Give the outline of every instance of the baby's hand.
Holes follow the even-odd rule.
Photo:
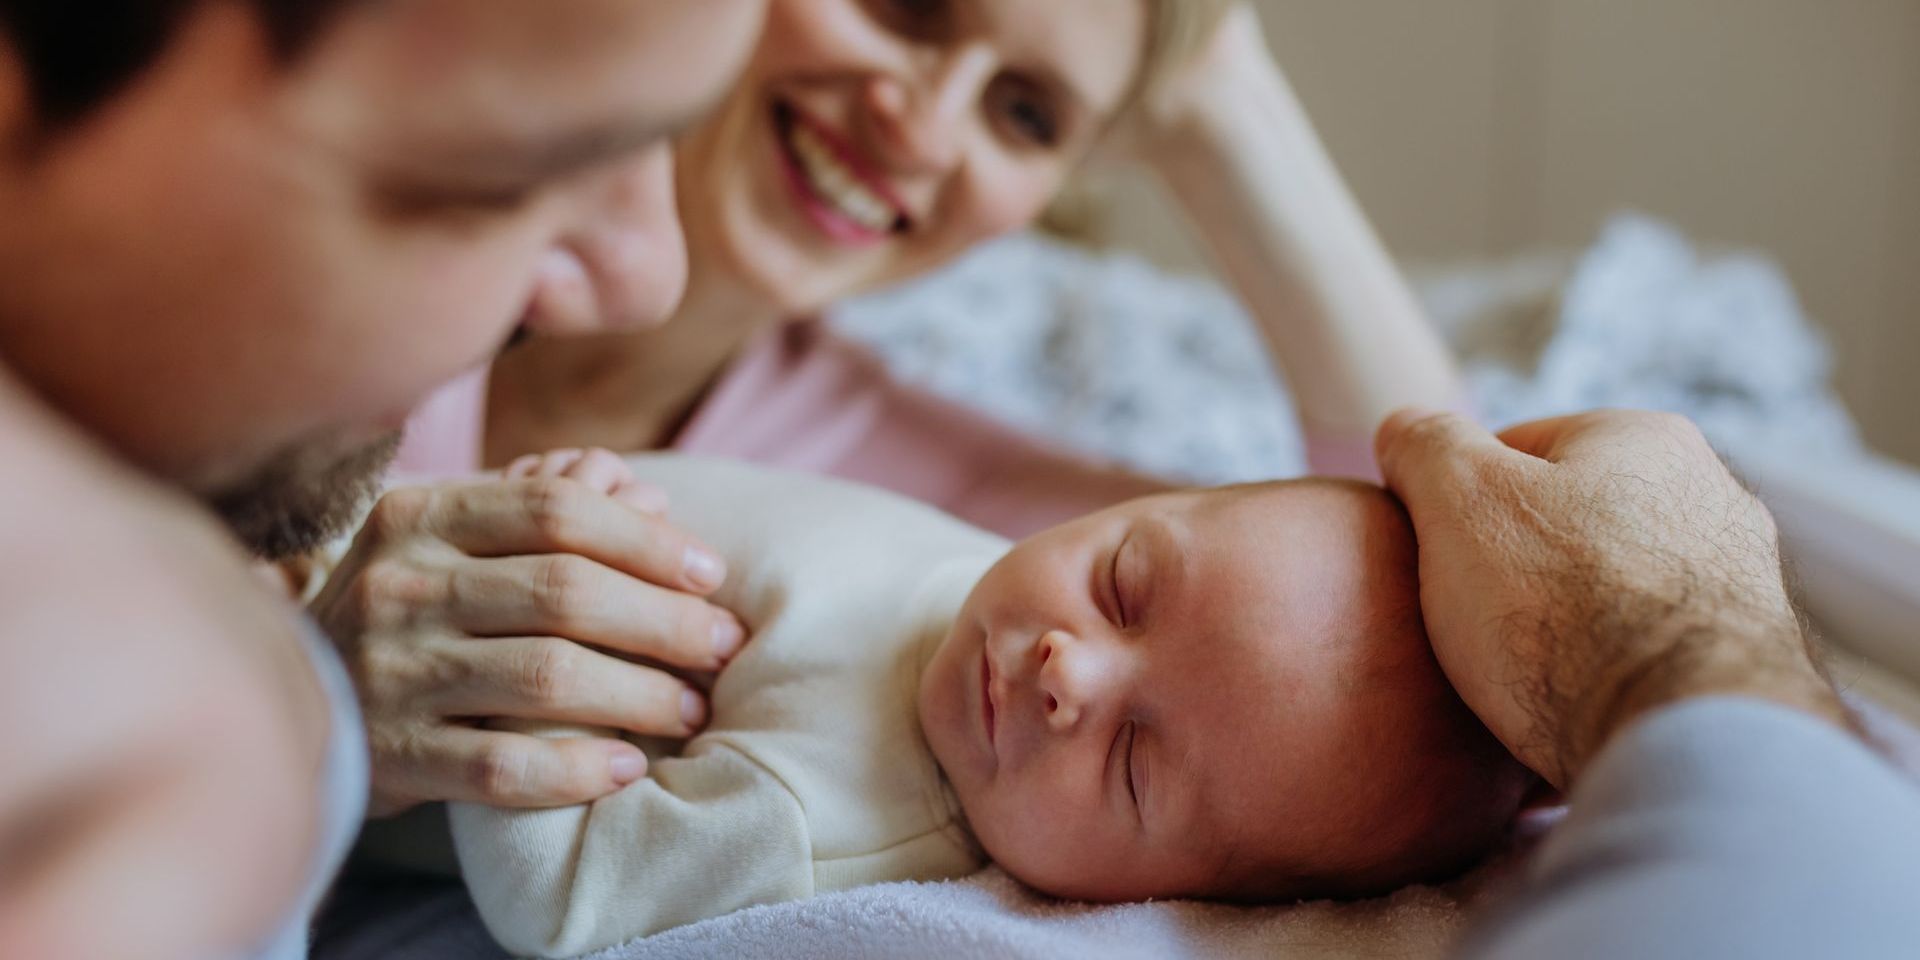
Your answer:
[[[512,462],[503,473],[506,479],[526,479],[539,477],[572,479],[648,514],[665,515],[669,501],[663,490],[641,482],[635,477],[629,464],[617,455],[603,448],[583,449],[563,449],[522,457]]]

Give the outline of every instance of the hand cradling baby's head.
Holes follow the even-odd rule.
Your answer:
[[[1453,694],[1432,655],[1422,626],[1413,531],[1397,501],[1377,486],[1335,481],[1297,481],[1164,495],[1128,503],[1024,540],[980,581],[923,678],[920,708],[924,729],[983,847],[1009,872],[1044,892],[1087,900],[1130,900],[1161,896],[1249,899],[1364,895],[1459,872],[1502,836],[1530,779]]]

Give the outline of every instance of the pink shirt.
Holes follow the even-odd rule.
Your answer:
[[[679,452],[734,459],[865,482],[930,504],[976,525],[1014,539],[1124,500],[1169,489],[1175,485],[1059,449],[955,403],[896,381],[871,352],[811,320],[787,323],[753,340],[731,364],[668,449]],[[480,370],[444,388],[413,415],[395,470],[402,476],[426,481],[480,470],[488,371]],[[1315,472],[1370,477],[1374,467],[1366,441],[1339,444],[1316,440],[1308,445]]]

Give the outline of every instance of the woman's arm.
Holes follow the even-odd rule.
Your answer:
[[[1308,437],[1336,444],[1351,438],[1364,445],[1389,411],[1405,406],[1456,409],[1465,399],[1452,359],[1338,172],[1264,41],[1257,16],[1244,5],[1231,12],[1214,41],[1187,73],[1149,100],[1141,151],[1179,200],[1258,325],[1294,394]]]

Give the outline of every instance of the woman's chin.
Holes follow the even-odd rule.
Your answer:
[[[759,228],[752,239],[743,239],[729,244],[725,260],[729,268],[726,272],[741,291],[749,293],[785,316],[807,315],[822,311],[839,301],[867,291],[862,285],[849,279],[847,265],[801,249],[797,245],[768,235],[771,231]]]

